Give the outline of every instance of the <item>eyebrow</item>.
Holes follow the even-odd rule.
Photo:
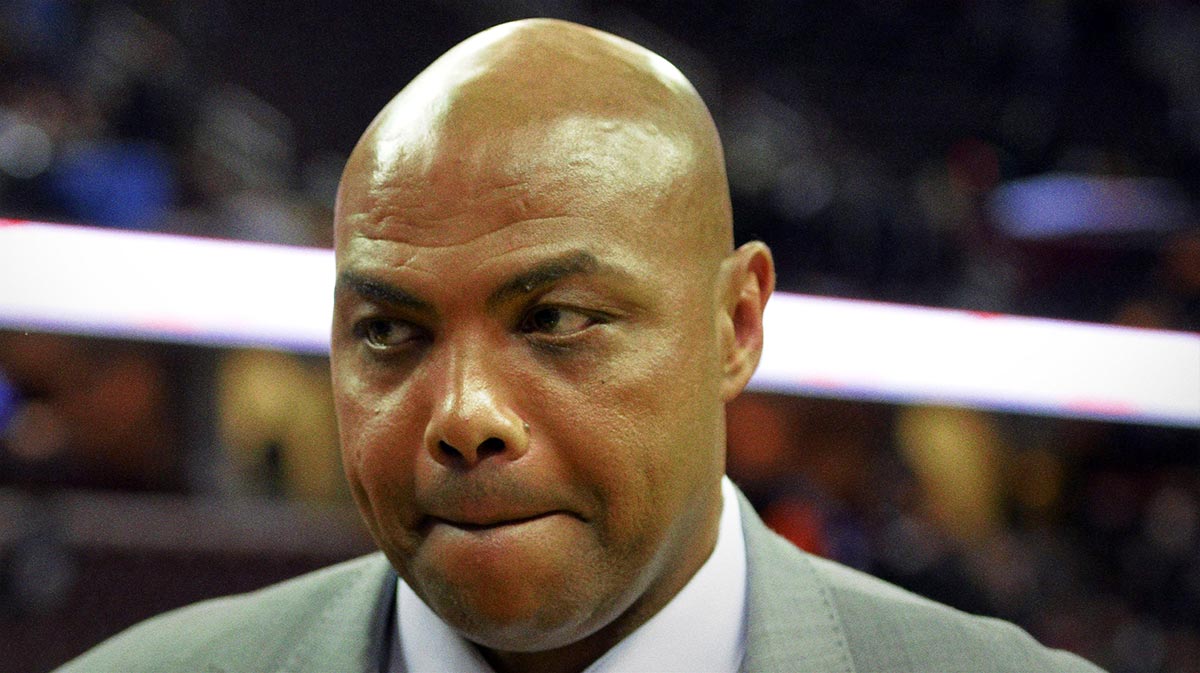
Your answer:
[[[349,271],[344,271],[338,274],[335,286],[335,293],[349,290],[368,300],[397,307],[401,307],[426,312],[432,312],[432,306],[424,300],[389,283],[380,281]]]
[[[526,295],[569,276],[590,274],[595,272],[602,266],[595,256],[585,251],[578,251],[544,261],[531,269],[515,276],[500,286],[489,296],[487,303],[493,306],[500,304],[516,296]]]
[[[594,273],[602,268],[620,270],[602,263],[591,253],[584,251],[577,251],[544,261],[506,281],[488,296],[487,303],[491,306],[498,305],[516,296],[527,295],[567,277]],[[417,296],[390,283],[378,280],[350,271],[344,271],[338,274],[334,292],[351,291],[367,300],[402,308],[431,313],[435,312],[431,304]]]

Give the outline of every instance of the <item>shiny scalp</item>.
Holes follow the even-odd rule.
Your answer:
[[[705,261],[718,261],[732,250],[731,209],[720,140],[710,114],[692,85],[673,65],[645,48],[604,32],[560,20],[529,19],[496,26],[458,44],[422,72],[379,113],[356,146],[343,174],[335,215],[335,235],[340,245],[348,235],[372,235],[370,224],[395,226],[399,210],[420,209],[426,222],[453,218],[455,205],[413,202],[422,185],[432,181],[461,181],[464,194],[478,194],[530,183],[535,187],[504,204],[506,219],[520,219],[522,209],[535,210],[538,191],[560,195],[584,185],[617,198],[640,198],[657,204],[682,243],[699,243]],[[509,163],[502,179],[490,174],[483,182],[472,169],[500,156]]]

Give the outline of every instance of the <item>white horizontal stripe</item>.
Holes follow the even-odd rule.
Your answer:
[[[761,363],[752,385],[761,390],[910,403],[932,403],[1064,416],[1133,421],[1200,427],[1200,335],[877,303],[779,294],[773,296],[766,313],[766,343]]]
[[[766,345],[752,389],[853,399],[934,403],[1043,414],[1200,427],[1200,335],[823,298],[777,293],[767,306]],[[325,250],[0,220],[0,328],[55,331],[217,345],[247,345],[315,353],[328,352],[334,266],[331,251]]]
[[[0,327],[54,331],[218,345],[254,345],[317,353],[327,352],[332,304],[333,257],[328,250],[34,223],[14,223],[0,224]]]

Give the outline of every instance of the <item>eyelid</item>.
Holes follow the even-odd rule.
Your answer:
[[[374,353],[382,355],[406,350],[414,345],[427,339],[428,331],[418,324],[406,319],[383,315],[368,315],[355,320],[352,324],[351,330],[353,337]],[[409,334],[398,343],[390,344],[380,344],[372,343],[370,332],[371,327],[380,323],[388,323],[394,328],[408,330]]]
[[[520,332],[530,337],[545,341],[567,341],[577,338],[585,332],[598,325],[607,324],[613,320],[613,316],[605,312],[551,302],[541,302],[533,305],[522,313],[518,326]],[[535,329],[527,329],[526,324],[537,312],[545,310],[555,310],[584,318],[588,323],[582,327],[565,333],[557,333]]]

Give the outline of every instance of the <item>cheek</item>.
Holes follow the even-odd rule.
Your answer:
[[[412,488],[413,463],[420,452],[422,433],[413,413],[397,411],[405,408],[407,402],[402,387],[381,395],[374,386],[365,384],[362,378],[334,368],[335,399],[344,469],[353,494],[377,539],[379,531],[402,527],[409,517]]]
[[[546,397],[535,406],[554,414],[549,427],[578,481],[594,490],[592,495],[605,505],[608,535],[658,536],[670,514],[690,505],[692,497],[720,475],[722,463],[719,458],[724,440],[714,419],[719,417],[719,391],[710,364],[712,350],[703,339],[678,328],[647,335],[640,342],[622,350],[623,354],[589,370],[586,377],[543,390]]]

